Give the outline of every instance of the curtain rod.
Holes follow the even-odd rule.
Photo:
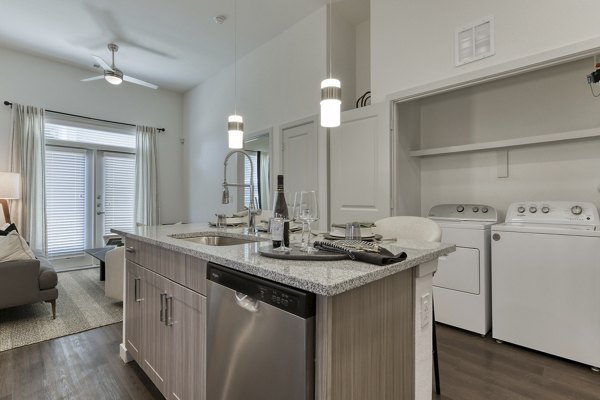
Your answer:
[[[73,114],[67,113],[51,110],[45,110],[52,113],[81,118],[98,121],[111,123],[128,126],[135,127],[137,126],[135,124],[125,123],[120,122],[101,119]],[[8,101],[4,101],[4,105],[12,107],[12,103]],[[159,132],[165,132],[165,128],[157,128],[158,133]]]

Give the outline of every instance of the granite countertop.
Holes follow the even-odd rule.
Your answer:
[[[269,245],[270,235],[262,233],[252,236],[257,242],[248,244],[228,246],[214,246],[199,244],[171,237],[170,235],[186,235],[190,237],[197,233],[218,233],[225,236],[248,238],[247,228],[230,228],[220,231],[204,223],[137,227],[134,231],[129,232],[113,229],[112,231],[125,237],[134,239],[190,255],[237,270],[321,295],[332,296],[366,284],[448,254],[455,251],[455,246],[447,244],[415,241],[402,241],[385,246],[394,252],[405,251],[409,257],[404,261],[386,266],[380,266],[349,260],[316,262],[312,261],[283,260],[264,257],[258,254],[259,247]]]

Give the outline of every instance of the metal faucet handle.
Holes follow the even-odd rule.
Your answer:
[[[260,215],[262,214],[262,210],[259,208],[255,208],[253,207],[248,209],[249,213],[253,215]]]

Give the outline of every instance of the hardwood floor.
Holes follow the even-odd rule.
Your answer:
[[[164,399],[158,391],[135,363],[124,364],[119,357],[118,351],[123,324],[119,323],[77,334],[11,350],[0,353],[0,400],[56,400],[60,399],[79,400],[141,400]]]
[[[442,396],[433,396],[437,400],[600,400],[600,374],[592,372],[589,367],[505,343],[499,344],[492,339],[490,334],[486,337],[438,324],[438,345]]]
[[[0,353],[0,400],[92,400],[114,399],[119,400],[163,400],[163,397],[135,363],[124,364],[118,355],[122,324],[116,324],[81,333]],[[442,396],[434,396],[434,400],[600,400],[600,374],[592,372],[589,367],[507,344],[498,344],[489,336],[483,339],[478,335],[438,324],[438,346],[439,350]]]

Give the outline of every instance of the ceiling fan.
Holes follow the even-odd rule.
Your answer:
[[[94,81],[95,80],[104,79],[108,82],[114,85],[118,85],[125,81],[140,85],[154,89],[158,89],[158,86],[124,74],[120,69],[116,68],[114,59],[115,55],[119,48],[115,43],[109,43],[108,48],[112,54],[112,65],[110,66],[101,58],[94,55],[92,56],[97,63],[99,67],[102,67],[104,71],[103,75],[82,79],[82,82]]]

